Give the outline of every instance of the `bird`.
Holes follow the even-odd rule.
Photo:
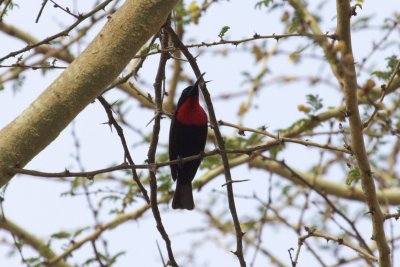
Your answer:
[[[199,83],[205,72],[199,76],[194,84],[184,89],[178,101],[177,107],[172,117],[170,126],[169,141],[169,157],[170,161],[179,159],[199,154],[204,152],[207,136],[207,125],[208,121],[206,112],[201,106],[199,102]],[[176,189],[174,193],[172,204],[172,209],[181,209],[194,210],[194,204],[192,190],[192,183],[201,162],[201,158],[196,160],[170,165],[172,178],[176,183]]]

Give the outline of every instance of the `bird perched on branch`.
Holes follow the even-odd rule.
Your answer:
[[[169,156],[170,160],[174,160],[200,154],[204,151],[207,135],[207,117],[206,113],[199,103],[199,83],[204,74],[204,72],[191,87],[190,86],[183,90],[182,94],[178,102],[177,108],[172,118],[171,122],[169,140]],[[193,210],[194,204],[192,190],[192,182],[202,159],[194,160],[176,164],[170,166],[173,180],[177,182],[176,188],[172,203],[172,209],[184,209]]]

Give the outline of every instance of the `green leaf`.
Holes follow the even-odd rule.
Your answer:
[[[287,128],[285,129],[280,129],[279,132],[280,134],[284,134],[289,133],[293,131],[300,132],[306,131],[309,126],[311,122],[311,120],[309,119],[301,119],[295,122]]]
[[[42,75],[46,74],[46,73],[49,69],[51,66],[49,62],[48,61],[44,61],[41,65],[42,68],[41,69]]]
[[[122,256],[126,254],[126,252],[122,251],[120,252],[119,252],[116,254],[110,259],[109,260],[108,265],[109,263],[109,267],[110,266],[115,263],[116,263],[118,257]]]
[[[285,147],[284,143],[283,145],[277,146],[272,147],[269,151],[270,155],[271,158],[276,159],[279,152],[283,151]]]
[[[220,156],[218,155],[213,155],[215,156],[211,156],[204,158],[204,159],[201,165],[200,164],[200,169],[211,169],[216,167],[221,164]]]
[[[58,239],[65,239],[70,237],[71,235],[70,233],[66,232],[59,232],[54,234],[53,235],[52,233],[51,238]]]
[[[286,27],[287,27],[287,30],[285,30],[289,33],[293,33],[297,31],[301,26],[302,25],[301,18],[298,16],[294,16],[291,21]]]
[[[315,112],[319,110],[323,107],[322,101],[324,100],[320,98],[319,97],[318,93],[317,95],[308,94],[307,96],[306,94],[307,103],[311,106],[313,111]]]
[[[40,257],[29,257],[31,258],[27,258],[23,259],[25,260],[25,262],[33,264],[34,263],[38,263],[36,262],[40,261]]]
[[[263,7],[268,7],[269,5],[269,4],[273,3],[273,0],[264,0],[260,1],[255,4],[255,8],[257,9],[261,9]]]
[[[370,22],[373,17],[374,16],[362,16],[358,17],[357,15],[357,18],[353,19],[352,22],[352,28],[362,29],[368,27]]]
[[[219,33],[218,36],[218,38],[219,36],[222,40],[226,32],[228,32],[230,28],[229,26],[226,26],[222,27],[222,28]]]
[[[380,71],[380,70],[372,72],[372,76],[373,75],[382,80],[387,81],[389,80],[395,70],[395,68],[399,60],[396,55],[386,58],[387,63],[386,70],[387,71]]]
[[[74,238],[81,234],[83,232],[90,229],[90,227],[85,227],[81,228],[77,230],[73,233],[73,236]]]
[[[350,186],[353,182],[354,181],[356,181],[361,178],[360,172],[359,168],[352,168],[349,172],[346,179],[346,184]]]
[[[158,191],[163,192],[168,192],[170,189],[173,183],[171,175],[169,173],[165,175],[159,175],[158,178]]]

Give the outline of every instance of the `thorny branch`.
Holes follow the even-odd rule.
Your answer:
[[[53,40],[59,37],[66,36],[79,24],[99,11],[104,9],[109,3],[113,1],[114,0],[106,0],[106,1],[102,3],[97,6],[91,11],[79,17],[79,19],[64,30],[56,34],[46,38],[34,44],[28,45],[26,47],[16,51],[10,53],[0,58],[0,62],[8,58],[17,56],[18,55],[22,53],[30,50],[41,45],[50,43]]]
[[[86,177],[92,179],[95,175],[122,170],[130,170],[134,172],[139,169],[145,169],[150,170],[150,178],[155,181],[157,170],[162,167],[189,161],[194,159],[205,158],[215,155],[219,155],[223,158],[228,154],[241,155],[229,160],[229,168],[248,163],[250,167],[263,168],[259,163],[261,153],[286,143],[295,143],[306,146],[321,148],[321,151],[330,151],[338,157],[329,160],[332,162],[341,160],[346,154],[351,156],[354,152],[347,146],[341,147],[330,144],[317,143],[309,140],[300,139],[301,136],[306,136],[316,134],[312,130],[324,122],[344,119],[352,116],[345,105],[339,105],[338,107],[309,117],[305,120],[306,124],[302,125],[298,124],[287,133],[280,135],[272,134],[264,128],[256,129],[222,121],[217,122],[221,125],[234,128],[238,130],[239,135],[243,135],[247,132],[255,133],[272,138],[273,140],[267,142],[263,142],[258,145],[235,149],[223,149],[219,146],[215,149],[206,153],[174,161],[168,161],[156,162],[155,158],[151,161],[151,156],[146,164],[135,164],[128,161],[112,167],[86,172],[71,172],[67,170],[63,172],[55,173],[48,173],[22,169],[15,169],[17,173],[46,177]],[[186,48],[206,48],[216,46],[234,47],[246,43],[258,40],[273,39],[277,41],[283,38],[287,38],[304,36],[313,40],[323,48],[326,58],[331,66],[335,75],[340,76],[341,59],[346,59],[332,50],[339,39],[337,34],[322,34],[314,17],[305,7],[301,5],[302,1],[289,1],[303,18],[303,24],[304,28],[308,28],[314,33],[302,32],[293,34],[271,35],[263,35],[255,34],[252,37],[234,40],[227,40],[223,39],[215,42],[199,42],[186,45]],[[292,169],[284,169],[285,165],[279,164],[279,168],[287,173],[280,172],[271,168],[264,168],[264,171],[269,171],[274,174],[283,175],[279,178],[285,178],[292,183],[308,187],[312,184],[311,191],[318,192],[327,195],[331,195],[352,200],[365,201],[365,196],[359,186],[351,187],[346,187],[344,184],[333,182],[328,179],[321,178],[322,176],[312,178]],[[380,88],[374,88],[370,95],[359,99],[358,105],[371,105],[375,108],[372,114],[364,125],[364,135],[370,135],[368,131],[371,125],[376,122],[375,117],[378,113],[379,105],[375,104],[374,101],[382,102],[385,97],[390,93],[399,88],[399,76],[395,76],[399,69],[399,65],[397,65],[392,76],[386,85]],[[151,109],[155,109],[156,118],[162,115],[162,110],[159,109],[160,103],[157,99],[159,89],[155,88],[156,93],[154,98],[127,81],[137,73],[137,67],[122,78],[116,79],[109,89],[117,85],[121,88],[130,89],[130,94],[135,96],[141,103],[144,106]],[[122,214],[109,223],[100,225],[88,238],[74,241],[62,254],[54,256],[58,265],[59,263],[74,251],[87,242],[95,244],[96,240],[104,231],[112,228],[126,220],[135,219],[139,218],[141,214],[132,215]],[[358,256],[341,260],[331,266],[337,266],[363,258],[368,258],[372,261],[376,260],[372,253],[368,251],[368,247],[371,251],[376,252],[376,245],[379,247],[381,243],[377,242],[364,248],[366,244],[361,242],[359,246],[350,243],[347,245],[361,254]],[[154,36],[145,50],[135,56],[139,62],[139,68],[146,58],[151,55],[158,54],[165,54],[175,52],[179,55],[181,50],[176,43],[173,47],[164,44],[160,49],[151,49],[151,45],[155,40],[157,36]],[[387,184],[382,185],[382,190],[377,191],[377,198],[379,202],[389,204],[398,204],[398,197],[394,198],[396,190],[398,190],[396,181],[391,181],[393,187],[389,188]],[[45,45],[40,45],[36,46],[35,52],[32,57],[42,52],[44,61],[52,54],[60,59],[66,58],[67,51],[66,49],[72,42],[64,45],[57,50]],[[57,66],[41,66],[41,60],[36,64],[28,64],[25,57],[25,59],[14,64],[0,66],[10,68],[10,72],[14,73],[10,80],[19,77],[13,71],[17,69],[21,69],[19,73],[29,68],[34,70],[40,68],[48,69],[52,68],[56,70]],[[241,236],[245,243],[258,249],[278,265],[283,266],[285,265],[275,258],[266,248],[264,249],[261,244],[247,235],[240,236],[240,235],[236,228],[236,232],[237,242]],[[312,236],[320,237],[346,245],[345,240],[308,228],[308,234],[300,237],[300,240],[307,246],[306,239]],[[199,187],[195,186],[194,188],[200,188],[220,174],[224,173],[225,164],[206,172],[199,180]],[[385,43],[386,39],[396,26],[398,22],[395,22],[394,26],[390,28],[386,35],[378,44],[374,44],[374,47],[371,53],[377,51],[378,47]],[[169,198],[168,193],[158,199],[152,200],[151,206],[145,206],[145,210],[155,207],[153,203],[168,202]],[[180,81],[186,79],[182,74],[181,64],[177,68],[174,72],[175,80]],[[384,220],[399,218],[399,213],[383,213]],[[235,228],[230,225],[219,222],[220,227],[231,234]],[[7,7],[12,1],[10,0],[1,0],[0,5],[7,2],[0,16],[0,22]],[[152,183],[151,197],[157,196],[157,184]],[[44,0],[40,11],[37,18],[38,21],[48,0]],[[393,166],[390,175],[394,178],[398,177]],[[231,185],[239,180],[229,180],[224,185]],[[345,230],[345,234],[349,234],[352,238],[358,234],[352,234],[350,230]],[[61,34],[47,41],[42,44],[53,41],[62,36]],[[339,185],[339,187],[333,190],[328,186],[332,184]],[[157,147],[157,141],[152,143],[154,150],[154,157]],[[36,40],[37,41],[25,41],[29,44],[43,43]],[[168,99],[170,103],[173,103],[174,98],[173,95]],[[69,53],[67,62],[74,60]],[[395,152],[390,158],[395,160],[397,155]],[[182,63],[179,56],[176,56],[177,62]],[[318,261],[322,266],[326,266],[323,261]],[[362,69],[365,63],[364,60],[359,68]],[[387,242],[394,242],[395,238],[391,238]],[[3,31],[5,25],[0,25],[0,29]],[[196,75],[200,73],[197,67],[192,69],[197,70]],[[111,107],[108,103],[108,110],[112,113]],[[127,150],[125,141],[124,149],[125,155]],[[34,46],[18,53],[21,53],[35,47]],[[98,259],[98,264],[103,265],[102,261]],[[281,223],[284,224],[284,218],[281,218]],[[161,72],[157,72],[157,80]],[[298,227],[305,222],[300,221]],[[313,253],[312,249],[309,245],[308,249]],[[202,85],[203,92],[207,89]],[[160,122],[155,121],[154,127]],[[349,132],[346,128],[345,135]],[[326,133],[329,134],[335,132],[333,131]],[[355,227],[355,220],[352,221]],[[317,259],[318,255],[313,254]],[[366,58],[370,58],[370,53]],[[293,172],[299,175],[293,175]],[[118,130],[117,126],[113,126]],[[159,195],[162,193],[160,189]],[[371,215],[375,214],[371,211]],[[279,216],[275,214],[279,220]],[[281,163],[285,164],[284,160]],[[288,223],[286,226],[290,227]],[[155,205],[158,210],[157,204]]]
[[[227,185],[228,200],[229,208],[234,223],[236,235],[236,250],[234,253],[238,258],[241,267],[245,267],[246,263],[244,258],[242,240],[244,233],[242,232],[239,220],[236,209],[235,201],[233,191],[232,180],[227,156],[224,152],[221,155],[222,162],[224,167],[224,171]],[[225,151],[225,143],[219,129],[211,98],[203,78],[201,78],[200,88],[201,88],[204,98],[206,102],[209,114],[211,127],[215,134],[217,141],[218,148]],[[167,30],[175,46],[179,48],[185,56],[189,62],[193,70],[196,75],[196,77],[200,77],[201,72],[196,62],[196,60],[178,37],[174,31],[171,27],[167,27]]]
[[[365,258],[370,262],[370,264],[373,262],[377,262],[377,258],[373,256],[373,255],[361,248],[357,246],[356,246],[345,239],[336,237],[328,234],[316,229],[305,226],[305,230],[307,231],[307,235],[303,235],[298,238],[298,250],[294,262],[297,263],[298,259],[299,252],[305,240],[311,237],[317,237],[324,238],[327,242],[330,241],[334,241],[338,243],[339,245],[343,245],[353,250],[361,255]]]
[[[165,69],[167,61],[169,57],[168,53],[161,53],[160,60],[156,77],[154,85],[155,93],[155,101],[156,105],[154,122],[151,140],[147,156],[148,156],[148,163],[151,164],[155,162],[155,158],[159,137],[160,127],[160,123],[162,112],[162,89],[163,81],[165,81]],[[151,191],[151,200],[150,202],[153,215],[156,221],[157,228],[165,242],[168,253],[169,260],[168,264],[174,267],[179,267],[175,260],[172,248],[171,241],[167,233],[163,224],[157,202],[157,186],[156,169],[149,168],[150,183]],[[168,18],[166,22],[159,32],[160,40],[162,47],[165,47],[168,43],[168,36],[165,29],[170,23],[170,18]]]
[[[111,125],[115,128],[120,139],[124,150],[124,162],[126,159],[131,166],[135,166],[135,165],[129,151],[123,131],[122,127],[120,126],[119,125],[113,116],[112,112],[113,113],[111,105],[101,96],[97,98],[104,108],[107,114],[109,121],[109,125]],[[147,193],[147,191],[142,184],[138,175],[135,168],[130,168],[132,171],[132,175],[134,180],[137,184],[147,203],[150,203],[150,199]]]
[[[384,227],[384,218],[377,196],[373,177],[369,161],[364,142],[363,131],[363,127],[358,109],[357,88],[357,79],[352,48],[350,24],[350,20],[353,12],[348,0],[337,0],[337,32],[339,40],[344,43],[344,49],[341,56],[341,71],[339,80],[344,91],[345,95],[345,99],[346,109],[349,115],[349,119],[351,138],[351,146],[357,161],[358,167],[360,171],[362,186],[366,196],[366,201],[371,217],[373,229],[371,238],[377,243],[379,254],[379,263],[381,267],[388,267],[392,266],[389,247],[386,239]]]

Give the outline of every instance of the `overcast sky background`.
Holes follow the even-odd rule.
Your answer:
[[[67,184],[49,180],[18,175],[11,181],[5,194],[4,210],[7,218],[20,225],[37,236],[46,239],[53,233],[93,224],[93,218],[83,197],[60,197],[68,188]],[[257,34],[284,33],[279,12],[268,13],[265,9],[258,10],[253,7],[257,1],[232,1],[213,4],[199,24],[188,27],[185,37],[186,42],[217,41],[219,30],[226,25],[231,27],[225,39],[239,39]],[[266,124],[271,131],[288,126],[296,118],[304,117],[296,110],[297,105],[305,102],[305,92],[323,95],[325,107],[339,105],[342,100],[337,91],[327,88],[310,88],[306,82],[287,85],[282,90],[281,85],[268,82],[255,100],[256,112],[261,116],[246,116],[243,124],[253,128]],[[123,153],[117,136],[104,123],[108,118],[99,103],[92,103],[74,121],[75,129],[82,147],[82,161],[87,171],[102,168],[122,161]],[[145,220],[126,223],[111,231],[107,231],[104,235],[109,241],[109,247],[112,252],[127,250],[126,254],[120,257],[116,266],[161,266],[156,244],[157,239],[166,257],[165,246],[155,226],[152,214],[148,212]],[[230,92],[243,91],[249,88],[248,84],[243,85],[243,71],[249,71],[255,74],[261,68],[261,64],[255,65],[252,57],[241,51],[241,47],[227,46],[230,52],[228,58],[213,54],[211,49],[199,57],[198,62],[201,70],[206,72],[205,80],[212,80],[208,87],[212,96]],[[18,1],[14,2],[20,6],[4,17],[4,21],[27,31],[38,39],[42,39],[58,32],[73,22],[72,18],[48,4],[38,24],[34,23],[42,1]],[[40,71],[29,72],[21,89],[15,92],[9,83],[5,84],[5,90],[0,92],[0,129],[8,124],[45,90],[62,71],[54,70],[43,76]],[[68,126],[57,139],[28,164],[25,168],[46,171],[80,170],[73,158],[74,141],[71,135],[72,127]],[[182,231],[204,226],[204,218],[195,212],[172,211],[163,204],[160,209],[169,211],[162,214],[165,226],[172,239],[176,256],[191,252],[190,246],[193,241],[210,238],[208,234],[185,235]],[[317,61],[307,63],[300,66],[291,64],[285,56],[273,58],[268,64],[272,74],[309,74],[327,78],[331,75],[330,68]],[[211,242],[206,242],[204,246],[200,246],[196,254],[201,266],[238,266],[236,258]],[[289,265],[288,248],[297,246],[297,235],[272,228],[265,228],[264,242],[275,242],[271,250]],[[244,186],[235,186],[235,192],[251,195],[253,191],[262,194],[267,186],[266,174],[254,170],[250,171],[243,167],[233,170],[234,179],[253,179]],[[396,1],[366,1],[358,14],[363,16],[374,14],[373,20],[377,26],[382,24],[383,18],[400,9]],[[304,167],[318,159],[318,151],[296,145],[293,153],[284,159],[289,163]],[[236,123],[237,106],[244,100],[240,99],[215,102],[217,118]],[[359,60],[370,51],[373,40],[380,40],[371,33],[361,32],[353,37],[354,53]],[[153,126],[146,126],[153,116],[152,112],[141,110],[136,101],[131,101],[130,119],[137,128],[145,129],[148,134]],[[151,93],[159,56],[149,57],[140,73],[144,89]],[[218,180],[194,195],[199,207],[206,208],[207,202],[198,200],[211,198],[224,191],[222,175]],[[322,30],[333,32],[336,21],[335,1],[327,1],[321,16],[324,20]],[[7,37],[0,33],[0,56],[26,46],[22,42]],[[5,246],[0,246],[0,266],[22,266],[19,257],[5,258],[8,250]],[[132,151],[135,163],[143,163],[146,158],[147,146],[139,146]],[[306,41],[296,38],[282,41],[281,49],[289,50]],[[89,244],[73,254],[79,262],[86,257],[85,253],[93,253]],[[161,143],[166,144],[170,120],[162,120]],[[111,102],[125,97],[124,93],[114,90],[105,96]],[[303,250],[299,266],[311,266],[313,259]],[[84,12],[90,10],[91,1],[79,1],[75,9]],[[385,66],[384,58],[378,55],[370,61],[370,66]],[[131,131],[125,130],[129,144],[136,142],[141,138]],[[247,202],[238,199],[238,214],[245,214]],[[98,23],[90,33],[93,37],[104,23]],[[260,257],[255,266],[268,266],[264,258]],[[101,221],[106,222],[114,216],[102,213]],[[73,7],[73,1],[59,1],[65,6]],[[88,44],[82,43],[74,48],[76,53]],[[275,40],[264,41],[269,48],[275,45]],[[233,236],[225,236],[224,242],[230,242]],[[222,129],[227,134],[233,134],[231,129]],[[223,209],[228,203],[217,202]],[[6,235],[4,231],[0,231],[0,240]],[[180,83],[179,92],[187,85]],[[93,38],[86,38],[84,42],[88,42]],[[99,187],[107,185],[98,182]],[[59,61],[57,65],[66,65]],[[167,76],[172,72],[168,68]],[[10,60],[2,64],[14,62]]]

